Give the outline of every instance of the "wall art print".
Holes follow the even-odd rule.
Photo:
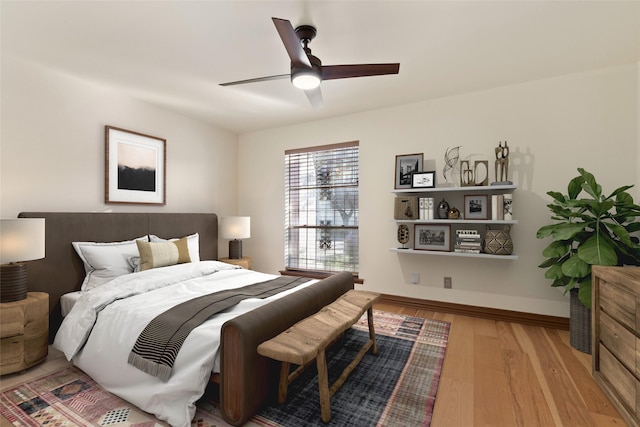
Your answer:
[[[419,153],[417,154],[396,155],[395,172],[395,180],[394,189],[408,189],[412,188],[412,176],[414,172],[422,171],[424,154]]]
[[[105,126],[105,203],[116,204],[143,204],[166,205],[166,140],[164,139],[144,134],[111,126]]]

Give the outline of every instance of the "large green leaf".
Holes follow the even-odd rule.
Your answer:
[[[549,258],[537,266],[540,268],[547,268],[557,263],[560,258],[558,257],[554,257],[556,258]]]
[[[601,195],[602,189],[600,185],[596,181],[593,175],[582,168],[578,168],[578,170],[584,180],[582,185],[582,189],[592,196],[594,199],[599,200]]]
[[[572,287],[573,286],[574,286],[571,282],[571,280],[573,280],[566,277],[562,277],[554,280],[551,285],[551,287],[565,287],[565,290],[570,283]]]
[[[622,226],[618,224],[608,223],[605,224],[622,243],[628,246],[632,246],[634,245],[627,230]]]
[[[591,308],[592,304],[592,287],[591,276],[590,276],[580,281],[578,295],[579,299],[586,307]]]
[[[562,265],[561,270],[563,274],[569,277],[580,279],[585,276],[590,274],[590,265],[585,262],[578,256],[572,256],[566,261]]]
[[[563,203],[566,201],[565,197],[562,193],[554,191],[550,191],[546,193],[554,199],[561,203]]]
[[[556,264],[549,268],[545,273],[545,278],[552,280],[560,279],[564,277],[564,275],[562,271],[562,264]]]
[[[575,199],[579,194],[582,190],[582,183],[584,182],[584,178],[581,176],[579,176],[574,178],[569,182],[568,187],[568,193],[569,199]],[[549,194],[550,192],[546,193]]]
[[[583,231],[587,224],[583,223],[558,223],[560,224],[555,224],[551,234],[554,240],[568,240],[573,238],[579,233]]]
[[[604,265],[613,266],[618,264],[618,259],[615,251],[606,241],[603,237],[596,233],[580,246],[577,253],[580,259],[589,264],[594,265]]]
[[[635,232],[640,230],[640,222],[633,222],[629,224],[624,226],[626,230],[630,233]]]
[[[548,268],[557,263],[560,258],[548,258],[539,264],[538,267],[543,268]]]
[[[616,195],[619,201],[625,200],[625,202],[633,204],[633,198],[625,191],[633,187],[633,185],[626,185],[628,186],[623,186],[616,189],[608,198],[614,198]]]
[[[559,258],[566,255],[570,250],[570,246],[564,241],[552,241],[543,251],[543,256],[550,258]]]
[[[551,234],[553,230],[554,225],[546,225],[538,229],[536,236],[539,239],[551,236]]]

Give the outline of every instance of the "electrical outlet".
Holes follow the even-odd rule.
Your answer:
[[[450,277],[444,277],[444,288],[447,289],[451,289],[452,287],[452,278]]]
[[[419,284],[420,279],[419,274],[420,273],[412,273],[411,276],[411,283],[414,284]]]

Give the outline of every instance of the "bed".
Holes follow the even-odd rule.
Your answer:
[[[29,290],[47,292],[50,296],[50,341],[52,342],[62,322],[62,308],[60,300],[63,295],[79,290],[85,276],[84,265],[72,246],[72,242],[114,242],[127,240],[147,235],[154,235],[165,239],[199,234],[199,255],[201,260],[218,260],[218,220],[216,214],[206,213],[83,213],[23,212],[18,217],[33,218],[45,218],[46,228],[46,258],[28,263]],[[257,354],[256,348],[262,342],[278,334],[296,322],[316,312],[353,287],[353,276],[348,273],[340,273],[312,283],[300,290],[225,321],[220,328],[219,374],[213,375],[209,387],[218,388],[221,412],[226,421],[233,425],[242,425],[270,399],[276,390],[278,372],[276,367],[265,358]],[[263,273],[243,271],[242,274],[259,276]],[[174,424],[185,424],[180,421]]]

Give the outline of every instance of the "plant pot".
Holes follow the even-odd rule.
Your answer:
[[[591,308],[586,307],[579,299],[578,294],[578,288],[570,289],[570,345],[574,348],[584,353],[591,354],[592,350],[592,341]]]

